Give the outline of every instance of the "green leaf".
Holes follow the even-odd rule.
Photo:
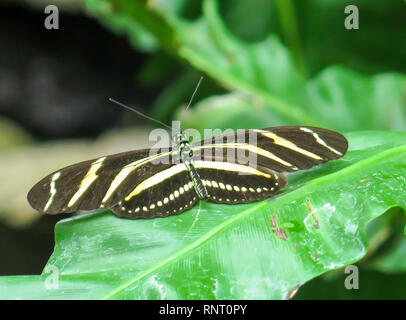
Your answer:
[[[115,11],[114,7],[111,1],[105,0],[86,0],[84,3],[86,11],[97,17],[103,17],[101,20],[104,25],[115,33],[120,34],[128,35],[129,40],[132,45],[139,50],[146,52],[154,52],[162,43],[171,42],[171,33],[165,25],[158,23],[153,14],[149,15],[143,15],[144,11],[136,2],[127,4],[125,11],[121,12]],[[128,15],[127,11],[137,14],[142,21],[140,22]],[[161,28],[160,37],[157,37],[157,30]],[[146,16],[146,19],[142,18]]]
[[[363,257],[367,251],[366,228],[368,224],[391,208],[398,207],[405,209],[406,133],[384,132],[359,132],[348,134],[350,149],[342,159],[324,164],[303,173],[289,175],[289,188],[279,195],[265,201],[242,205],[224,205],[202,202],[183,214],[162,219],[142,220],[127,220],[118,218],[108,212],[98,212],[62,221],[55,226],[55,250],[41,276],[0,277],[0,298],[7,299],[43,298],[64,299],[242,299],[286,299],[293,289],[322,274],[355,262]]]
[[[338,67],[331,67],[322,72],[318,77],[308,82],[303,88],[299,88],[296,93],[298,101],[302,101],[303,109],[308,108],[308,114],[318,113],[317,118],[323,118],[324,126],[344,131],[356,128],[366,130],[370,128],[383,129],[390,128],[394,130],[406,130],[406,102],[402,92],[406,85],[405,77],[400,75],[379,75],[372,77],[364,77],[351,71]],[[214,97],[200,102],[191,109],[185,119],[186,125],[197,129],[212,128],[243,128],[266,127],[281,125],[303,123],[289,118],[270,108],[259,95],[241,94],[233,94],[233,100],[229,95]],[[213,117],[214,111],[218,112],[219,108],[224,117]],[[223,99],[224,104],[220,107]]]
[[[113,2],[115,11],[125,15],[150,31],[171,54],[175,54],[188,62],[197,69],[206,73],[226,88],[244,95],[262,106],[270,116],[285,124],[295,124],[312,125],[345,131],[375,129],[406,130],[406,102],[404,95],[406,84],[406,78],[403,74],[385,73],[369,76],[365,76],[342,67],[332,66],[325,69],[310,80],[304,77],[297,69],[290,53],[274,33],[263,40],[252,43],[238,39],[226,26],[218,11],[216,0],[203,0],[202,15],[192,20],[182,17],[179,12],[180,2],[176,2],[177,6],[173,7],[165,1],[157,1],[152,5],[141,1],[125,0],[117,0]],[[244,113],[232,113],[243,118]],[[216,118],[208,113],[205,118]],[[129,34],[133,30],[128,28]],[[96,2],[101,0],[90,0]]]
[[[404,2],[399,0],[389,0],[385,1],[375,0],[353,0],[349,1],[337,0],[309,0],[305,1],[297,0],[279,0],[275,1],[261,0],[236,0],[232,1],[219,1],[219,10],[223,21],[232,34],[238,38],[247,42],[255,42],[263,40],[270,34],[275,34],[285,43],[291,53],[298,68],[302,69],[303,59],[308,73],[314,75],[329,66],[338,64],[368,74],[395,70],[405,73],[404,52],[406,52],[406,42],[397,41],[406,33],[406,25],[403,20],[406,13],[406,7]],[[344,20],[349,15],[343,12],[347,5],[356,5],[359,10],[360,28],[356,30],[347,30],[344,26]]]
[[[406,6],[403,1],[395,0],[380,1],[376,0],[369,1],[361,0],[344,1],[340,0],[314,0],[302,1],[295,1],[297,15],[300,26],[300,33],[303,52],[308,67],[313,71],[317,71],[331,64],[339,64],[366,73],[385,72],[389,70],[395,70],[401,72],[406,72],[406,66],[404,62],[404,54],[406,50],[406,43],[397,41],[406,33],[406,26],[404,18],[406,14]],[[359,12],[359,30],[347,30],[344,26],[344,19],[350,15],[343,12],[347,5],[356,5]]]
[[[229,128],[237,130],[243,128],[259,128],[276,126],[284,124],[283,120],[268,112],[265,106],[260,99],[253,99],[252,97],[236,92],[222,95],[214,95],[202,100],[194,106],[192,111],[185,112],[179,108],[179,113],[175,115],[175,118],[183,120],[188,127],[202,131],[206,128],[222,128],[223,130]]]
[[[175,111],[176,110],[185,111],[189,97],[196,86],[195,80],[199,78],[200,73],[192,69],[188,69],[187,71],[182,73],[178,72],[177,78],[170,84],[165,87],[158,95],[152,107],[152,112],[153,116],[164,121],[171,120]],[[200,99],[204,99],[205,96],[220,93],[224,93],[224,91],[218,87],[218,84],[210,79],[205,79],[204,84],[199,90],[198,95]],[[175,119],[185,120],[184,119],[185,114],[181,114],[175,115]]]
[[[406,85],[406,76],[390,73],[373,76],[364,76],[341,67],[329,67],[309,81],[301,77],[294,66],[290,54],[275,36],[270,36],[263,41],[252,44],[238,40],[227,30],[218,14],[215,0],[206,0],[203,7],[204,15],[198,22],[190,22],[174,17],[176,29],[183,45],[179,47],[179,55],[187,60],[197,68],[206,72],[225,86],[242,92],[256,100],[261,100],[270,115],[282,120],[286,124],[306,124],[332,128],[338,130],[381,129],[406,130],[406,101],[403,96]]]
[[[405,259],[406,251],[406,239],[403,237],[397,241],[395,246],[390,250],[378,259],[374,261],[371,267],[375,270],[380,270],[381,272],[392,273],[400,273],[406,271],[406,263]]]

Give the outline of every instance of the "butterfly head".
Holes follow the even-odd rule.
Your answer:
[[[174,135],[172,144],[174,149],[178,149],[182,148],[186,145],[189,144],[188,138],[185,132],[184,131],[180,131]]]

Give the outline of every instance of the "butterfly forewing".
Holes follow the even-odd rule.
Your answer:
[[[108,208],[113,206],[117,203],[140,182],[145,179],[150,175],[164,169],[171,165],[163,159],[169,156],[169,152],[163,152],[153,151],[146,149],[131,152],[127,152],[99,158],[79,163],[62,169],[44,178],[33,187],[28,194],[28,200],[32,207],[42,212],[50,214],[54,214],[66,212],[74,212],[78,210],[91,210],[104,207]],[[162,159],[161,163],[160,161],[153,162],[147,160],[152,158],[157,159]]]
[[[194,150],[200,157],[206,161],[218,161],[242,163],[248,163],[252,166],[262,166],[280,172],[292,172],[303,169],[307,169],[319,164],[342,157],[346,152],[348,145],[346,138],[339,133],[325,129],[313,127],[285,126],[287,127],[280,127],[246,130],[242,130],[214,137],[193,145]]]
[[[283,172],[292,172],[303,169],[307,169],[324,162],[339,158],[346,152],[348,146],[347,141],[341,134],[322,128],[289,126],[262,129],[242,130],[218,136],[193,145],[193,149],[196,154],[194,164],[197,169],[201,179],[209,194],[209,200],[221,203],[246,203],[266,198],[284,188],[286,184],[286,178]]]

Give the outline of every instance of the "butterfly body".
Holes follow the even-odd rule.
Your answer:
[[[190,144],[183,132],[175,136],[173,146],[166,150],[150,149],[138,150],[97,158],[64,168],[44,178],[31,189],[28,195],[28,200],[33,208],[48,214],[55,214],[80,210],[92,210],[100,208],[109,208],[118,216],[132,219],[143,218],[164,217],[180,213],[191,208],[199,199],[220,203],[232,204],[247,203],[264,199],[284,188],[287,182],[284,172],[293,172],[311,167],[344,156],[348,146],[347,140],[339,133],[321,128],[298,126],[245,130],[222,135],[196,143]]]

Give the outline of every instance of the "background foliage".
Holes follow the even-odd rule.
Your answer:
[[[405,42],[401,40],[406,30],[404,1],[327,1],[317,0],[295,1],[185,1],[86,0],[83,4],[72,1],[68,7],[87,14],[120,38],[126,38],[142,60],[126,86],[155,94],[149,102],[150,113],[160,120],[184,119],[185,125],[202,130],[206,128],[247,128],[289,124],[315,125],[349,133],[351,151],[344,159],[307,173],[291,176],[291,192],[271,202],[232,208],[203,204],[195,227],[196,208],[186,214],[163,221],[139,222],[136,226],[104,213],[59,223],[56,228],[56,247],[48,265],[57,265],[63,274],[62,290],[71,294],[43,291],[45,272],[40,276],[2,278],[0,284],[11,296],[24,297],[39,293],[42,297],[135,298],[286,298],[292,289],[326,272],[323,277],[310,282],[300,289],[296,298],[405,298],[400,288],[406,280],[406,242],[403,235],[404,221],[404,134],[381,131],[406,131],[406,114]],[[30,135],[7,121],[1,131],[9,132],[15,142],[5,146],[1,161],[15,169],[1,171],[4,191],[14,172],[30,164],[24,160],[47,154],[43,164],[29,170],[31,176],[15,180],[16,188],[2,193],[3,200],[14,196],[16,205],[4,204],[1,210],[6,218],[22,216],[19,223],[32,219],[32,212],[23,207],[21,185],[28,187],[38,178],[52,170],[83,158],[111,150],[111,134],[106,135],[90,149],[80,141],[65,141],[34,143]],[[342,267],[360,260],[361,290],[344,290]],[[305,219],[309,211],[305,204],[313,202],[319,220],[329,216],[329,205],[337,206],[336,217],[319,230],[309,229]],[[360,12],[360,30],[344,29],[344,9],[347,4],[356,4]],[[197,103],[185,114],[184,105],[201,73],[206,75]],[[233,251],[232,239],[245,249],[242,257]],[[238,267],[240,259],[253,262],[246,271]],[[182,280],[165,278],[178,273],[191,275]],[[91,253],[96,248],[105,250],[106,254],[92,258]],[[333,191],[315,197],[324,184]],[[124,137],[119,148],[135,148]],[[138,102],[146,102],[124,92],[114,91]],[[257,248],[259,259],[248,256],[252,248]],[[288,207],[291,200],[305,205],[293,208]],[[211,262],[200,274],[204,257]],[[277,220],[281,230],[271,224],[277,210]],[[164,257],[175,260],[170,264],[158,262]],[[301,244],[299,251],[287,244],[291,242]],[[192,245],[190,256],[182,255]],[[198,225],[208,219],[206,229]],[[83,285],[92,288],[83,293]],[[375,130],[361,134],[354,131]],[[293,266],[285,274],[286,265]],[[117,260],[123,266],[117,270]],[[137,266],[133,261],[145,261]],[[173,245],[161,246],[168,241]],[[304,183],[305,187],[293,190]]]

